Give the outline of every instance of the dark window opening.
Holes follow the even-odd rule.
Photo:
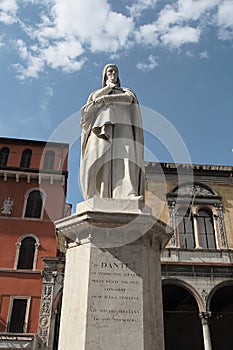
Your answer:
[[[55,311],[56,316],[55,320],[54,335],[54,339],[53,350],[57,350],[58,348],[59,333],[60,329],[60,323],[61,313],[62,301],[63,289],[61,289],[58,294],[57,297],[59,298],[56,307],[56,313]]]
[[[208,210],[199,210],[197,220],[198,224],[198,228],[200,244],[202,248],[207,249],[216,249],[216,243],[214,229],[213,217],[212,213]]]
[[[32,151],[29,149],[27,149],[23,151],[21,159],[20,167],[27,168],[29,168],[31,163]]]
[[[175,285],[163,285],[163,302],[164,324],[165,348],[167,350],[172,350],[176,349],[183,350],[204,350],[201,323],[197,304],[195,299],[185,288]]]
[[[14,299],[12,308],[10,321],[9,326],[9,332],[20,333],[24,333],[25,331],[25,319],[27,304],[28,299]]]
[[[33,269],[33,265],[35,253],[35,246],[36,240],[32,237],[26,237],[21,241],[21,245],[20,247],[18,260],[17,269]]]
[[[212,349],[215,350],[223,349],[226,350],[232,350],[233,348],[232,323],[233,325],[233,285],[228,285],[221,288],[217,290],[211,299],[210,306],[211,315],[210,324],[210,329],[212,344]]]
[[[181,208],[182,209],[179,209],[177,213],[178,227],[179,235],[180,247],[186,249],[194,249],[195,247],[195,240],[194,231],[193,218],[190,211],[185,211]]]
[[[6,166],[8,161],[9,153],[10,152],[9,148],[5,147],[6,148],[2,148],[0,152],[0,166]]]
[[[53,151],[47,151],[45,154],[44,160],[43,169],[48,170],[52,170],[54,168],[55,152]]]
[[[43,199],[43,193],[38,190],[35,190],[31,192],[30,193],[27,200],[27,201],[25,213],[25,217],[38,218],[42,217],[41,216],[41,212],[43,203],[42,197]]]

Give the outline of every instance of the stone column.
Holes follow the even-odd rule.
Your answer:
[[[195,248],[198,249],[202,248],[200,244],[199,231],[198,227],[197,216],[196,212],[192,214],[193,216],[194,233],[195,237]]]
[[[211,312],[201,312],[199,315],[199,316],[201,320],[203,333],[204,347],[205,350],[212,350],[211,339],[209,327],[209,319],[211,316]]]
[[[131,205],[134,206],[120,212],[117,200],[109,200],[110,211],[82,208],[76,214],[56,222],[56,228],[65,235],[69,243],[66,255],[66,266],[60,328],[59,350],[110,350],[126,349],[131,350],[164,350],[164,345],[160,260],[160,251],[170,238],[171,234],[166,232],[167,226],[152,216],[135,207],[136,201]]]
[[[170,241],[171,245],[171,247],[173,247],[177,248],[179,246],[178,243],[177,239],[178,235],[176,222],[175,209],[175,201],[168,201],[169,217],[169,222],[170,226],[173,228],[173,234]]]

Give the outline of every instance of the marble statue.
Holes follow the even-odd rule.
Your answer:
[[[102,198],[125,199],[133,200],[136,199],[143,200],[144,194],[144,176],[143,133],[141,115],[136,95],[131,89],[121,87],[120,84],[119,74],[117,66],[113,64],[109,64],[104,67],[102,88],[92,93],[89,97],[87,103],[81,108],[82,145],[82,149],[80,169],[80,178],[83,194],[85,200],[96,196]]]

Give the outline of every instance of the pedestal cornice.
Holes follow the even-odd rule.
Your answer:
[[[115,200],[108,201],[111,205],[107,208],[103,208],[99,205],[94,208],[83,203],[79,204],[77,212],[70,216],[59,220],[55,222],[56,228],[58,231],[58,235],[61,234],[65,236],[68,243],[70,242],[74,242],[78,245],[87,243],[91,241],[95,245],[99,247],[106,248],[125,245],[131,243],[143,240],[145,245],[149,236],[155,238],[159,241],[160,250],[165,246],[171,237],[172,233],[172,228],[152,215],[149,209],[145,206],[140,211],[138,203],[133,203],[132,207],[126,206],[119,210],[119,201]],[[152,245],[150,237],[148,244]],[[121,204],[124,203],[121,199]]]

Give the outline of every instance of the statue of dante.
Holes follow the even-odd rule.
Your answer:
[[[88,199],[94,196],[103,198],[126,199],[132,200],[137,199],[142,200],[144,195],[144,175],[143,134],[140,110],[136,96],[133,91],[127,88],[121,88],[117,65],[109,64],[104,67],[102,88],[92,93],[89,97],[87,103],[81,108],[82,146],[82,151],[80,169],[80,178],[84,199]]]

